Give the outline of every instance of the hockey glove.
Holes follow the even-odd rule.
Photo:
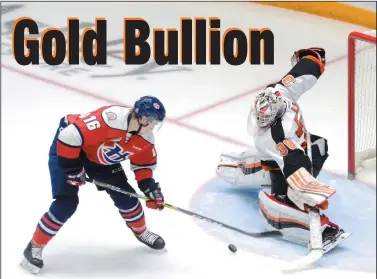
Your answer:
[[[313,56],[321,61],[325,66],[326,62],[326,58],[325,51],[323,48],[315,47],[311,47],[313,48],[303,49],[302,49],[295,51],[291,58],[291,63],[293,68],[297,63],[299,61],[304,57],[307,56]]]
[[[81,186],[85,184],[86,182],[86,174],[84,168],[81,169],[81,170],[74,172],[66,173],[66,183],[67,183],[74,186]]]
[[[151,200],[146,201],[146,205],[148,208],[160,210],[160,211],[164,209],[163,203],[164,201],[164,197],[161,191],[161,187],[160,187],[159,183],[155,182],[154,179],[146,179],[140,182],[139,183],[139,187],[141,191],[145,194],[145,196],[149,198]]]

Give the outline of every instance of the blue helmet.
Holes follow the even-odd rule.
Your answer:
[[[152,118],[157,121],[162,122],[166,116],[166,112],[164,106],[161,102],[160,100],[155,97],[151,96],[144,96],[135,102],[133,110],[136,116],[136,117],[140,117],[145,116],[149,118]]]

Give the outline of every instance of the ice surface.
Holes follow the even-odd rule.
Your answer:
[[[245,125],[251,98],[255,89],[277,80],[288,71],[291,53],[296,49],[315,45],[325,47],[330,61],[327,71],[315,88],[302,98],[301,106],[310,130],[329,139],[330,157],[324,168],[342,175],[346,174],[347,143],[346,48],[346,39],[350,31],[365,31],[359,27],[316,17],[247,3],[145,3],[149,8],[135,3],[90,4],[91,10],[83,3],[23,3],[23,8],[2,15],[2,77],[2,124],[2,196],[2,278],[31,278],[18,266],[23,250],[30,239],[39,219],[51,203],[50,183],[47,164],[48,150],[60,119],[64,114],[86,112],[111,103],[132,104],[136,97],[146,94],[156,94],[165,104],[168,111],[168,119],[157,136],[159,162],[156,177],[162,186],[167,202],[204,213],[226,219],[245,229],[258,229],[259,220],[255,195],[250,195],[247,190],[235,190],[213,178],[220,153],[226,146],[243,147],[252,144],[246,133]],[[105,278],[163,279],[178,278],[275,278],[279,276],[293,278],[328,278],[350,276],[362,279],[375,277],[375,189],[324,173],[323,179],[335,182],[340,194],[331,201],[331,214],[345,227],[354,233],[339,251],[322,259],[316,268],[295,274],[281,275],[278,268],[283,262],[304,254],[304,250],[271,240],[255,241],[196,221],[179,213],[167,210],[162,213],[146,210],[148,226],[166,239],[168,253],[158,253],[138,243],[127,228],[107,195],[86,184],[80,191],[80,206],[75,214],[45,249],[45,267],[39,277],[52,279]],[[108,41],[123,38],[121,23],[124,16],[144,16],[152,26],[169,27],[178,24],[181,16],[219,16],[222,20],[222,27],[268,27],[275,33],[275,66],[191,66],[187,71],[162,74],[144,75],[142,79],[133,77],[104,78],[100,73],[117,74],[133,69],[118,60],[109,60],[110,67],[81,67],[75,74],[64,72],[64,67],[51,68],[44,65],[23,67],[16,64],[11,53],[9,27],[17,17],[28,15],[36,18],[47,26],[65,26],[67,17],[74,14],[84,21],[93,22],[95,16],[108,17]],[[230,242],[239,246],[237,254],[232,254],[227,247]],[[179,118],[198,109],[203,110],[189,118]],[[155,10],[163,10],[167,15],[156,17]],[[131,183],[134,183],[133,175],[124,164]],[[201,186],[203,195],[192,198]],[[200,208],[195,207],[195,199],[200,200]],[[231,17],[230,9],[234,10],[235,17]],[[56,13],[42,13],[45,9]],[[119,49],[111,45],[110,50]]]

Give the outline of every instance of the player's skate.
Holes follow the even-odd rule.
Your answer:
[[[23,268],[34,274],[37,274],[43,266],[42,253],[43,248],[40,248],[36,246],[30,241],[24,251],[24,258],[21,263],[20,263]]]
[[[351,235],[351,233],[347,233],[342,229],[330,227],[326,227],[322,234],[323,242],[323,253],[327,253],[333,249],[339,244]]]
[[[154,233],[147,229],[145,232],[139,235],[135,234],[136,238],[141,242],[153,249],[157,250],[161,250],[162,249],[165,247],[165,243],[164,239],[160,236]]]

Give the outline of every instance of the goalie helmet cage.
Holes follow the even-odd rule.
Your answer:
[[[357,32],[350,32],[348,39],[348,175],[349,179],[355,179],[357,168],[363,161],[376,157],[376,30],[363,33]]]

